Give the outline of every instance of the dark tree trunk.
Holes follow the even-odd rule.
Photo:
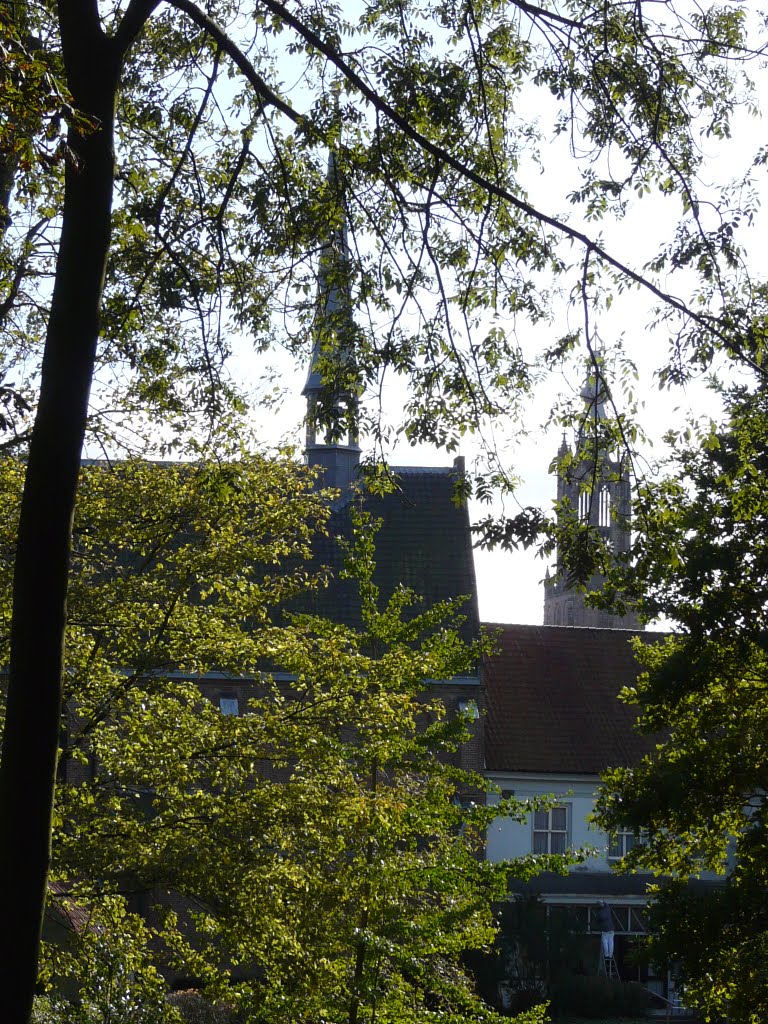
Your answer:
[[[60,722],[67,582],[73,513],[99,327],[99,313],[109,241],[114,170],[113,122],[120,61],[116,46],[101,31],[95,0],[60,0],[59,13],[68,84],[78,109],[92,117],[97,128],[84,138],[73,134],[69,140],[73,157],[67,169],[60,246],[42,369],[41,390],[31,441],[16,552],[7,715],[0,769],[0,871],[3,918],[0,943],[0,1015],[4,1024],[25,1024],[30,1014],[35,984],[50,857],[50,835]]]

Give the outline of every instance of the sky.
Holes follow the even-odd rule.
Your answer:
[[[668,430],[681,429],[690,417],[719,417],[720,406],[702,378],[677,391],[659,391],[654,374],[666,361],[668,341],[661,331],[650,331],[651,303],[639,293],[630,290],[617,297],[609,313],[601,316],[601,337],[609,346],[620,344],[638,370],[637,392],[643,405],[639,418],[649,438],[639,447],[638,471],[651,473],[667,452],[662,437]],[[551,511],[557,483],[548,469],[562,439],[562,428],[544,426],[558,397],[577,395],[583,383],[582,363],[538,385],[525,413],[525,437],[516,439],[512,424],[495,426],[496,441],[506,452],[508,465],[521,482],[514,494],[493,505],[493,512],[514,515],[519,508],[531,505]],[[481,618],[488,622],[541,623],[543,615],[543,585],[546,563],[533,552],[478,551],[476,561]],[[304,404],[301,392],[307,370],[284,353],[273,353],[265,363],[243,350],[237,356],[235,373],[245,385],[259,391],[259,382],[269,365],[276,370],[284,397],[272,408],[255,412],[257,433],[269,444],[286,443],[302,448]],[[620,224],[584,225],[588,235],[600,234],[610,252],[637,269],[655,253],[660,239],[668,234],[679,213],[679,202],[651,196],[635,203]],[[530,117],[539,119],[547,140],[543,150],[543,167],[520,168],[523,181],[533,204],[557,216],[569,210],[565,196],[580,182],[564,136],[555,137],[549,128],[554,122],[554,108],[548,110],[537,89]],[[702,186],[724,182],[743,173],[752,161],[756,147],[766,138],[764,121],[737,114],[732,137],[723,144],[711,138],[703,140],[706,158],[702,173]],[[450,465],[455,454],[400,442],[389,451],[390,465]],[[528,352],[540,350],[562,333],[562,322],[572,320],[575,328],[581,324],[580,310],[569,310],[565,297],[554,318],[559,321],[556,335],[518,327],[517,334]],[[758,268],[762,259],[761,239],[767,237],[765,217],[760,215],[741,240]],[[768,71],[754,67],[758,101],[768,110]],[[393,387],[386,398],[391,408],[402,408],[404,396]],[[471,440],[460,451],[469,465],[478,453]],[[474,521],[487,514],[487,509],[472,503],[469,512]],[[684,295],[686,283],[675,280],[671,290]],[[553,207],[552,196],[560,196],[560,209]],[[761,191],[765,190],[765,171],[762,167]]]
[[[577,396],[584,382],[581,366],[557,375],[537,389],[529,405],[526,436],[515,440],[514,430],[501,423],[496,427],[497,441],[508,448],[506,461],[521,481],[514,494],[492,504],[493,512],[512,515],[529,504],[550,511],[555,497],[556,479],[548,470],[564,435],[561,428],[543,426],[558,395]],[[702,381],[682,391],[660,393],[652,386],[652,371],[663,362],[666,347],[662,338],[649,336],[640,325],[645,321],[628,306],[616,314],[620,321],[626,317],[639,325],[637,330],[627,331],[627,345],[636,357],[642,377],[639,390],[644,391],[645,408],[641,418],[651,438],[642,447],[639,468],[647,471],[666,451],[661,434],[678,425],[681,429],[688,415],[718,415],[718,408]],[[487,622],[541,624],[543,617],[543,579],[547,563],[533,551],[488,551],[477,549],[475,559],[481,620]],[[303,420],[305,405],[301,392],[308,368],[296,365],[288,356],[272,358],[272,365],[277,365],[284,396],[277,407],[256,415],[260,422],[257,433],[271,443],[288,443],[300,450],[303,445]],[[455,452],[448,453],[423,445],[396,444],[389,454],[391,466],[450,466],[456,454],[463,455],[469,465],[478,452],[471,440]],[[470,516],[473,523],[488,514],[488,507],[470,502]],[[395,406],[399,396],[392,394],[389,402]],[[367,441],[360,439],[364,454]]]
[[[662,439],[667,430],[682,429],[690,417],[719,417],[720,409],[716,397],[706,387],[704,378],[693,382],[684,389],[659,391],[653,374],[665,361],[668,343],[662,332],[649,330],[650,304],[641,294],[629,292],[618,298],[600,326],[604,337],[614,344],[618,339],[638,369],[637,391],[643,404],[639,418],[649,438],[641,445],[637,471],[649,473],[668,451]],[[514,515],[519,508],[531,505],[551,511],[557,484],[548,469],[564,435],[560,427],[543,427],[558,396],[577,396],[583,382],[582,363],[554,376],[537,388],[525,414],[526,437],[515,439],[515,431],[501,423],[495,426],[496,441],[507,450],[507,463],[521,482],[513,495],[495,503],[492,511]],[[488,622],[541,624],[543,616],[543,579],[547,564],[532,551],[475,550],[481,620]],[[277,368],[284,395],[278,406],[261,415],[260,434],[271,442],[287,442],[302,448],[304,404],[301,393],[307,370],[285,354],[271,356],[271,365]],[[668,204],[651,198],[639,203],[619,226],[604,229],[608,245],[635,267],[650,255],[672,213]],[[726,148],[714,148],[711,155],[713,178],[722,179],[740,171],[751,158],[759,121],[740,121],[735,138]],[[478,452],[471,439],[458,453],[448,453],[420,445],[396,444],[390,452],[390,465],[451,465],[455,454],[463,454],[469,465]],[[744,242],[759,254],[761,238],[767,237],[764,217],[752,226]],[[266,366],[247,356],[240,367],[255,383]],[[522,330],[520,339],[534,351],[553,339]],[[487,508],[471,502],[470,513],[473,522],[487,514]],[[403,397],[393,388],[387,399],[390,407],[401,408]],[[569,316],[565,304],[561,315]],[[566,183],[560,181],[563,196]]]

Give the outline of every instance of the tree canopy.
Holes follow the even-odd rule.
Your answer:
[[[166,5],[136,1],[50,17],[16,3],[3,5],[8,56],[3,103],[12,111],[2,146],[15,170],[3,253],[8,285],[4,306],[6,376],[25,401],[35,405],[34,353],[42,336],[58,246],[64,170],[80,161],[78,140],[105,135],[104,114],[73,94],[96,70],[79,72],[77,43],[91,37],[120,81],[104,85],[115,106],[115,176],[110,248],[101,313],[94,426],[109,435],[107,409],[133,411],[132,431],[150,411],[185,421],[191,408],[216,412],[230,387],[221,367],[237,333],[259,347],[278,341],[306,351],[307,333],[317,328],[314,290],[318,251],[344,212],[353,238],[352,294],[358,317],[354,387],[376,389],[383,371],[408,377],[412,390],[406,418],[409,436],[449,445],[492,413],[507,415],[516,393],[531,381],[516,327],[552,319],[553,277],[590,301],[587,343],[599,326],[600,286],[649,288],[680,347],[670,374],[684,377],[692,362],[708,363],[714,343],[751,357],[759,346],[762,298],[740,261],[739,228],[755,209],[747,192],[714,194],[698,178],[706,139],[727,139],[734,110],[749,99],[745,67],[762,45],[744,10],[699,12],[579,2],[557,11],[529,4],[468,4],[438,10],[405,2],[358,12],[290,10],[274,0],[240,10],[232,3],[204,12],[190,2]],[[630,198],[654,193],[679,197],[680,228],[659,240],[657,256],[644,268],[588,232],[603,219],[623,216]],[[551,130],[572,135],[576,188],[554,197],[551,209],[530,203],[523,185]],[[692,268],[702,280],[695,303],[674,297],[668,289],[675,273]],[[554,322],[552,348],[577,342],[576,332]],[[327,147],[336,153],[337,182],[324,178]]]
[[[456,753],[472,726],[468,716],[447,715],[439,681],[473,672],[480,651],[459,641],[459,606],[418,610],[415,595],[399,590],[384,608],[372,580],[375,525],[361,515],[346,569],[358,583],[365,631],[297,614],[285,621],[281,610],[309,587],[322,585],[322,566],[306,561],[313,528],[322,528],[328,504],[291,462],[246,458],[232,463],[167,466],[138,461],[85,466],[79,494],[67,640],[66,712],[54,826],[52,903],[77,908],[83,921],[65,943],[48,946],[41,977],[71,990],[115,1021],[160,1021],[167,1014],[158,968],[183,976],[265,1021],[433,1020],[435,1012],[454,1020],[493,1020],[461,964],[464,951],[486,948],[496,932],[491,902],[505,894],[509,868],[524,878],[563,858],[537,858],[495,866],[481,857],[485,828],[500,809],[484,807],[485,780],[461,767]],[[2,463],[2,495],[6,509],[17,509],[24,467],[7,459]],[[213,699],[223,685],[238,688],[241,715],[224,715]],[[5,526],[2,545],[7,573],[14,539]],[[501,813],[523,815],[524,807],[507,799]]]
[[[2,128],[0,134],[2,401],[11,442],[26,431],[18,416],[30,406],[28,461],[16,546],[7,715],[0,775],[0,833],[18,840],[0,847],[7,926],[0,950],[0,977],[10,1018],[23,1021],[31,995],[47,868],[63,674],[68,563],[80,457],[87,427],[111,446],[136,433],[168,447],[197,418],[209,421],[238,399],[221,368],[237,331],[259,348],[279,340],[298,347],[315,328],[314,275],[319,248],[343,216],[349,220],[356,256],[351,292],[358,315],[349,387],[359,393],[391,372],[410,380],[405,435],[450,447],[489,416],[506,413],[533,379],[515,334],[518,324],[548,321],[552,273],[574,288],[584,311],[581,329],[555,330],[555,358],[581,340],[594,352],[595,313],[603,286],[645,288],[657,302],[674,346],[667,377],[684,378],[690,365],[707,365],[718,346],[760,369],[764,334],[764,294],[742,267],[737,233],[752,207],[747,189],[698,194],[702,138],[728,138],[732,114],[747,87],[743,67],[762,50],[742,9],[691,9],[659,4],[574,2],[554,10],[528,3],[384,3],[349,14],[336,5],[287,7],[276,0],[253,3],[138,0],[102,4],[61,0],[55,9],[6,0],[0,6]],[[537,151],[539,128],[528,117],[530,89],[554,98],[556,128],[587,154],[581,184],[561,201],[575,205],[572,220],[528,201],[518,171]],[[610,251],[589,224],[622,214],[629,196],[656,191],[677,197],[682,222],[644,268]],[[693,297],[689,303],[669,291],[668,275],[693,270]],[[328,147],[336,153],[338,187],[329,185],[323,171]],[[483,488],[505,476],[493,465]]]
[[[765,948],[766,806],[765,774],[766,708],[766,547],[765,542],[768,409],[763,385],[746,385],[727,394],[728,419],[696,448],[680,444],[668,478],[645,487],[638,496],[639,533],[631,579],[623,581],[648,616],[665,615],[675,630],[664,643],[651,647],[637,644],[637,655],[646,672],[623,696],[638,706],[642,728],[660,732],[660,744],[638,767],[609,771],[599,807],[599,820],[605,828],[632,827],[642,831],[643,840],[626,858],[628,866],[670,875],[654,901],[652,955],[677,963],[690,1002],[712,1015],[747,1023],[763,1019],[768,1005],[762,954]],[[721,885],[704,892],[687,887],[688,878],[712,870],[728,876]]]

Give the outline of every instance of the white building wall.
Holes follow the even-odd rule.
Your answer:
[[[588,823],[588,819],[594,808],[594,796],[599,780],[598,776],[536,775],[519,773],[513,774],[491,773],[490,780],[504,792],[522,801],[538,797],[553,797],[557,803],[568,808],[568,846],[570,850],[590,847],[593,852],[584,863],[577,866],[579,871],[606,871],[609,867],[607,860],[608,836]],[[494,862],[528,855],[533,852],[533,816],[531,813],[523,824],[508,818],[497,818],[488,830],[486,859]],[[499,803],[500,794],[490,794],[488,799],[489,804]]]

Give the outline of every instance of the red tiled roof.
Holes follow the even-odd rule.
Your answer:
[[[92,930],[91,912],[70,895],[70,884],[59,881],[48,882],[49,898],[46,905],[46,914],[53,917],[60,924],[72,931],[80,933],[86,930]]]
[[[649,643],[662,638],[664,633],[636,633],[627,630],[572,627],[486,624],[485,629],[496,638],[498,652],[484,662],[487,707],[485,722],[485,767],[490,771],[596,774],[609,767],[633,764],[654,746],[655,739],[634,731],[636,711],[615,697],[622,687],[633,683],[640,671],[628,641],[637,634]]]

